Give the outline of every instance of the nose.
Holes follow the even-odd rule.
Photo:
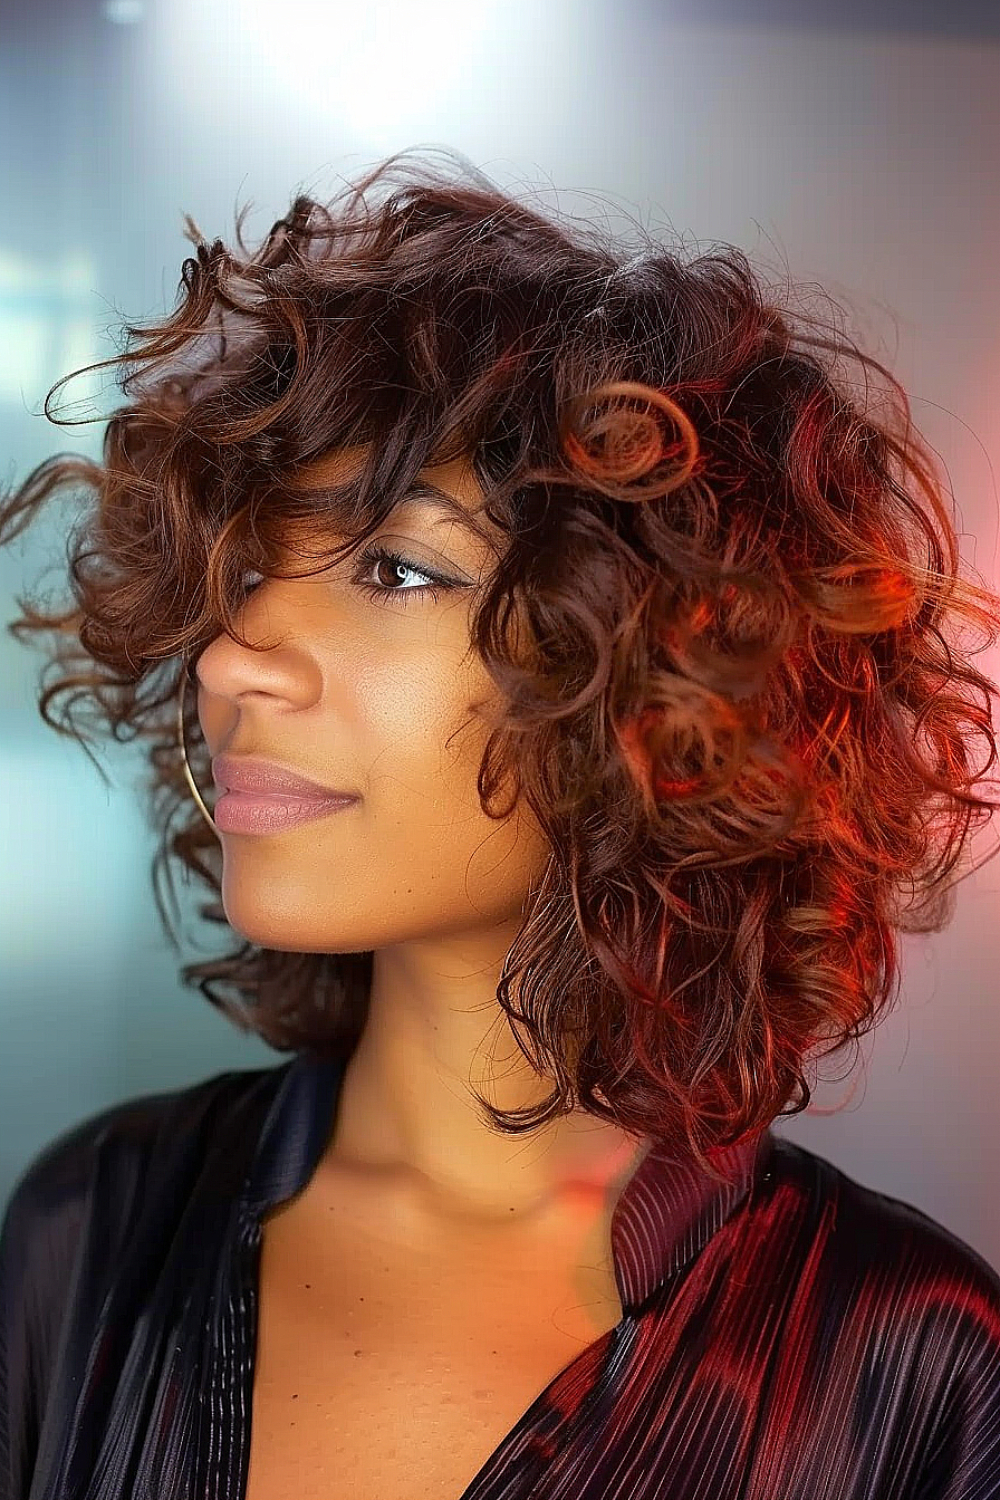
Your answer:
[[[262,644],[245,632],[254,642],[254,649],[244,645],[223,631],[202,650],[192,671],[197,685],[199,718],[207,739],[213,726],[217,732],[212,744],[218,744],[224,734],[226,723],[255,705],[260,708],[270,700],[275,710],[304,708],[316,701],[322,691],[322,675],[314,658],[304,645],[283,640]]]

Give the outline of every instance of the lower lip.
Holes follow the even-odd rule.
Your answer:
[[[265,795],[228,791],[219,797],[213,810],[213,818],[219,830],[225,832],[266,834],[279,832],[301,823],[324,817],[354,805],[358,799],[324,799],[291,795]]]

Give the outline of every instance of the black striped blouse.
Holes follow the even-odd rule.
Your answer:
[[[860,1185],[827,1161],[767,1130],[717,1157],[730,1182],[722,1186],[662,1152],[647,1155],[616,1204],[611,1243],[624,1316],[616,1327],[581,1352],[540,1392],[463,1492],[440,1500],[983,1500],[1000,1500],[1000,1275],[968,1245],[913,1206]],[[307,1184],[330,1134],[342,1066],[299,1057],[281,1067],[225,1073],[191,1087],[121,1103],[57,1138],[23,1173],[8,1203],[0,1237],[0,1500],[241,1500],[246,1492],[254,1368],[261,1216]]]

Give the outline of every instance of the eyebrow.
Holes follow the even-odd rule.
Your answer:
[[[449,522],[457,525],[479,540],[490,542],[489,534],[467,511],[463,505],[453,496],[427,480],[421,479],[399,500],[389,513],[391,517],[402,510],[419,508],[438,512],[438,524]]]
[[[437,512],[438,524],[450,523],[457,526],[478,541],[495,551],[496,543],[489,531],[476,520],[454,496],[428,479],[421,477],[414,480],[411,486],[389,511],[384,519],[387,521],[403,511],[418,510]],[[328,495],[331,500],[339,500],[341,492],[336,487],[313,483],[307,487],[309,496],[314,499]]]

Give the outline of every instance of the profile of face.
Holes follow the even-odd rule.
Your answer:
[[[251,652],[223,632],[202,653],[197,666],[199,719],[209,752],[265,758],[359,799],[346,808],[269,834],[220,833],[224,859],[221,895],[229,924],[253,943],[284,951],[335,952],[382,950],[429,940],[456,940],[447,959],[471,973],[503,956],[517,932],[527,894],[544,870],[549,846],[524,804],[502,823],[482,811],[476,781],[488,729],[476,704],[496,691],[468,640],[472,596],[492,557],[489,546],[418,494],[405,500],[367,543],[398,554],[405,565],[353,555],[308,578],[264,580],[245,602],[240,622],[248,640],[279,642],[265,652]],[[455,461],[423,472],[470,512],[478,512],[484,496],[470,463]],[[344,480],[363,457],[359,449],[330,452],[296,477],[304,487]],[[385,593],[376,596],[365,584],[381,585]]]

